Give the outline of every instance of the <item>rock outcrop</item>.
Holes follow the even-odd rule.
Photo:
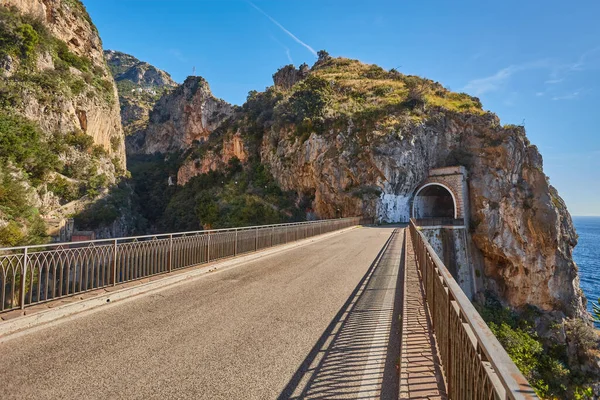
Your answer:
[[[121,124],[116,86],[105,62],[100,37],[85,8],[79,0],[0,0],[0,22],[3,28],[0,49],[0,74],[3,78],[0,82],[0,114],[2,134],[15,136],[2,151],[15,154],[8,163],[4,158],[0,163],[1,186],[5,189],[18,176],[19,185],[30,194],[19,206],[4,204],[0,214],[0,244],[20,244],[45,240],[43,220],[60,221],[95,200],[126,173],[125,145]],[[30,156],[18,158],[25,150]]]
[[[208,173],[210,171],[217,171],[225,169],[232,159],[236,158],[243,163],[247,161],[249,156],[241,134],[239,132],[234,135],[225,137],[222,142],[222,149],[219,154],[212,150],[200,157],[188,157],[178,170],[177,181],[177,185],[184,185],[189,182],[191,178],[199,175]]]
[[[292,65],[288,65],[278,70],[273,76],[274,85],[279,88],[286,90],[291,89],[294,85],[302,80],[307,77],[310,70],[307,64],[303,64],[297,69]]]
[[[371,215],[385,222],[406,221],[409,217],[409,205],[417,186],[426,178],[429,169],[461,164],[468,168],[473,242],[483,255],[486,287],[515,308],[533,304],[547,311],[559,309],[571,316],[583,315],[585,307],[572,254],[576,241],[576,235],[566,207],[542,171],[542,159],[535,146],[529,144],[522,128],[503,128],[496,117],[488,114],[480,116],[463,115],[442,110],[431,110],[426,121],[408,127],[397,135],[369,136],[367,148],[356,140],[362,133],[354,129],[322,134],[313,133],[303,144],[283,132],[271,131],[275,141],[265,137],[261,153],[262,158],[283,188],[315,193],[314,208],[321,217],[334,217],[338,208],[344,216],[362,214]]]
[[[159,98],[178,86],[169,74],[128,54],[112,50],[108,50],[104,52],[108,65],[117,85],[119,95],[121,118],[124,132],[128,136],[132,136],[127,142],[128,146],[127,153],[135,153],[137,148],[134,143],[139,139],[138,134],[142,136],[148,125],[149,115]]]
[[[219,127],[217,137],[205,144],[201,143],[212,129],[189,129],[195,125],[175,122],[201,117],[197,110],[186,116],[186,88],[167,102],[174,111],[164,112],[166,104],[153,114],[154,124],[151,141],[147,136],[145,152],[165,152],[195,148],[205,150],[191,152],[180,170],[178,183],[185,183],[195,175],[224,167],[232,151],[226,151],[227,138],[240,137],[248,154],[255,154],[273,175],[283,190],[290,190],[313,199],[312,207],[321,218],[366,214],[384,222],[406,221],[410,216],[410,206],[415,190],[427,177],[430,169],[459,165],[468,168],[471,237],[482,263],[484,289],[496,294],[508,304],[517,308],[533,305],[547,311],[558,310],[569,316],[581,316],[585,311],[585,300],[579,287],[577,268],[572,259],[576,236],[566,207],[543,173],[542,159],[536,147],[530,144],[521,126],[503,126],[494,114],[483,111],[478,99],[450,92],[437,83],[345,59],[321,59],[308,73],[285,67],[273,76],[275,85],[263,93],[253,93],[246,104],[226,124]]]
[[[107,63],[114,77],[116,82],[124,81],[128,81],[136,85],[140,88],[144,88],[150,90],[154,89],[175,88],[177,84],[168,73],[146,62],[141,61],[130,55],[120,52],[112,50],[106,50],[104,53]]]
[[[171,92],[163,96],[156,104],[150,115],[150,119],[147,129],[136,137],[130,139],[137,144],[131,147],[135,152],[148,154],[184,151],[190,148],[194,142],[203,142],[207,140],[212,132],[233,114],[234,107],[224,101],[213,96],[207,83],[202,77],[188,77],[184,83]]]
[[[66,49],[77,57],[70,56],[63,48],[53,49],[42,49],[36,58],[36,68],[24,73],[31,75],[37,72],[51,73],[61,68],[67,68],[73,82],[69,91],[61,87],[56,93],[49,93],[42,88],[40,92],[35,89],[22,88],[22,85],[9,83],[11,90],[19,91],[23,101],[16,105],[16,110],[27,118],[37,122],[45,132],[68,132],[80,129],[93,138],[95,144],[100,145],[114,158],[118,159],[121,169],[125,171],[125,148],[120,119],[116,88],[105,62],[102,47],[102,43],[97,31],[82,3],[78,0],[73,1],[55,0],[1,0],[0,5],[14,8],[23,14],[30,15],[43,23],[53,37],[66,44]],[[62,61],[62,55],[76,65],[56,64],[56,60]],[[57,75],[48,79],[58,80]]]

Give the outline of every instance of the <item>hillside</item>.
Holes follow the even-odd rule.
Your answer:
[[[47,240],[47,224],[61,226],[64,219],[104,193],[110,185],[115,184],[125,173],[125,147],[119,115],[119,106],[115,84],[104,60],[101,42],[96,29],[81,2],[77,0],[56,1],[49,7],[45,1],[1,0],[0,5],[0,132],[0,244],[5,245],[16,245]]]
[[[178,86],[169,74],[128,54],[112,50],[105,50],[104,54],[109,68],[114,78],[118,91],[121,110],[121,119],[125,135],[133,135],[145,129],[148,123],[149,113],[158,99],[165,93]]]
[[[309,198],[317,215],[324,218],[335,217],[338,209],[343,216],[365,214],[385,222],[407,221],[410,196],[432,168],[461,165],[469,170],[472,236],[486,263],[489,288],[516,306],[534,304],[548,310],[559,307],[569,315],[580,315],[584,310],[576,279],[576,268],[570,256],[577,238],[564,204],[542,172],[542,160],[535,146],[530,144],[521,126],[503,126],[494,114],[484,111],[478,99],[465,94],[453,93],[436,82],[344,58],[333,58],[322,52],[319,61],[312,68],[287,66],[274,75],[275,84],[264,92],[251,92],[246,103],[212,130],[205,139],[180,141],[189,133],[187,125],[169,130],[159,129],[173,117],[172,111],[150,124],[144,143],[167,143],[178,140],[177,150],[183,151],[178,183],[182,184],[210,171],[223,171],[233,157],[248,164],[259,162],[269,170],[281,188]],[[523,278],[513,281],[507,272],[515,268],[524,272],[532,290],[523,291]],[[198,115],[203,103],[187,103],[185,96],[181,100],[191,115]],[[153,112],[159,115],[165,107],[179,107],[176,101],[158,102]],[[175,150],[167,145],[157,150],[163,153]],[[148,153],[156,152],[156,147],[146,147]],[[500,238],[492,232],[504,232]],[[558,250],[551,243],[560,243]],[[530,259],[538,260],[531,266]]]

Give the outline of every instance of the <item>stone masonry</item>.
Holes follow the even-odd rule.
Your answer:
[[[428,178],[420,185],[415,192],[415,196],[423,187],[433,184],[439,184],[444,186],[451,191],[456,202],[455,206],[457,210],[456,217],[459,219],[465,218],[465,224],[468,225],[468,195],[467,172],[463,166],[455,166],[451,167],[447,167],[434,169],[430,170]]]

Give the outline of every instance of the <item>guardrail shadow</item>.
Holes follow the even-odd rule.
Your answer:
[[[377,257],[345,303],[331,322],[281,393],[277,399],[374,398],[397,399],[399,379],[398,367],[400,348],[400,326],[398,317],[402,306],[402,261],[404,256],[403,235],[402,230],[396,229],[380,251]]]

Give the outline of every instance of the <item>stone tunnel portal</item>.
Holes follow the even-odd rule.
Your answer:
[[[437,218],[457,218],[457,213],[456,202],[451,191],[443,185],[435,183],[431,183],[420,188],[415,195],[413,202],[413,217],[418,219]]]

